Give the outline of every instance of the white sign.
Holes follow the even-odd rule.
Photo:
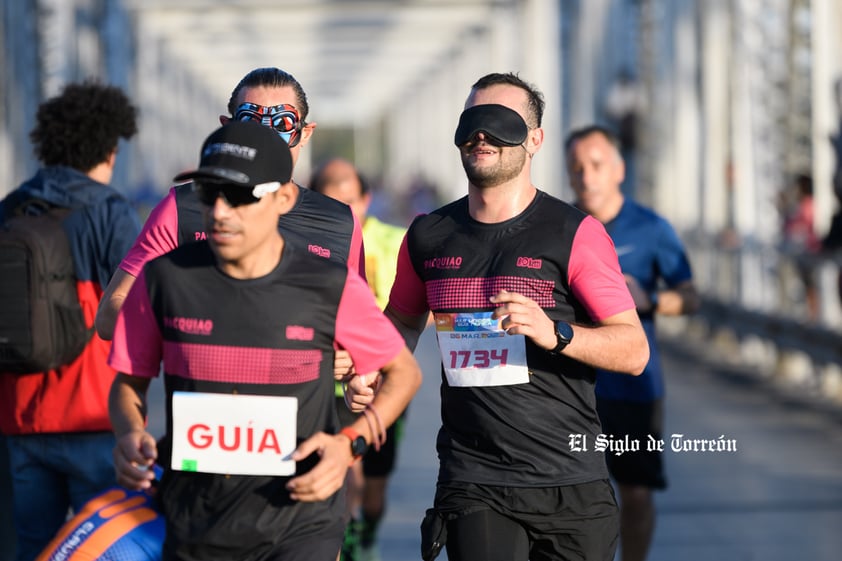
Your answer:
[[[451,386],[466,387],[512,385],[530,382],[526,360],[525,339],[524,335],[508,335],[500,326],[500,320],[492,319],[492,312],[478,312],[474,313],[436,313],[435,318],[438,341],[446,377]]]
[[[173,422],[173,446],[171,466],[172,470],[225,474],[250,475],[292,475],[295,471],[295,462],[288,457],[296,448],[298,399],[293,397],[187,392],[174,392],[172,400]]]

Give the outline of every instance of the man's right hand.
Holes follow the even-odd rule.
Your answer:
[[[120,436],[113,451],[114,462],[117,481],[120,485],[133,490],[141,490],[150,488],[155,477],[152,467],[157,457],[157,445],[153,436],[145,431],[133,431]]]
[[[355,373],[354,364],[347,350],[339,349],[335,351],[334,368],[334,377],[336,381],[341,382],[348,381]]]
[[[346,404],[351,411],[355,413],[361,413],[374,399],[377,391],[381,385],[382,379],[379,372],[373,372],[366,375],[356,375],[352,376],[344,383],[345,399]]]

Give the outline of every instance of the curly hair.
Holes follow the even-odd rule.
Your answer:
[[[94,81],[67,84],[60,94],[43,102],[37,109],[36,124],[30,134],[36,157],[47,166],[62,165],[86,172],[105,161],[118,146],[119,138],[130,139],[137,131],[137,111],[123,91],[117,87],[100,84]]]
[[[296,107],[300,114],[302,125],[306,124],[306,119],[309,112],[309,106],[306,95],[300,83],[292,75],[285,71],[274,67],[265,67],[252,70],[245,76],[241,80],[233,90],[228,103],[228,111],[233,117],[238,105],[238,97],[242,90],[246,88],[268,87],[278,88],[286,86],[292,87],[297,98]]]
[[[522,89],[527,93],[529,114],[527,120],[530,128],[535,128],[541,126],[545,105],[543,95],[536,87],[520,78],[517,74],[509,72],[510,73],[493,73],[483,76],[472,85],[471,90],[480,90],[488,88],[495,85],[511,85]]]

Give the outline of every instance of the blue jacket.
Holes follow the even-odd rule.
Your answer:
[[[137,214],[127,199],[114,189],[93,180],[83,173],[67,167],[52,166],[43,168],[0,202],[0,224],[24,199],[39,198],[59,206],[73,208],[64,223],[67,230],[76,270],[79,299],[86,322],[92,328],[99,301],[106,285],[141,228]],[[101,431],[111,430],[107,407],[107,397],[115,372],[106,363],[111,344],[94,335],[82,354],[72,363],[47,372],[19,375],[0,375],[0,431],[7,434]]]

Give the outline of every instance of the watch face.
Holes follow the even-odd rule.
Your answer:
[[[556,340],[557,340],[556,346],[549,352],[553,353],[560,353],[571,342],[573,335],[573,328],[566,322],[562,321],[558,321],[555,325]]]
[[[367,450],[368,446],[363,436],[359,436],[351,442],[351,446],[352,452],[354,456],[360,456],[364,455]]]
[[[556,332],[559,337],[565,342],[570,342],[573,336],[573,329],[568,323],[563,321],[556,322]]]

